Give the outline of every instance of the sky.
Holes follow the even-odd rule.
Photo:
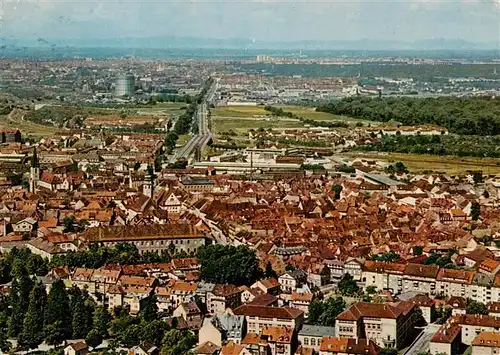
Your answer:
[[[243,38],[261,41],[292,41],[313,40],[326,41],[371,39],[409,42],[434,38],[459,39],[474,42],[488,42],[500,45],[500,0],[282,0],[82,0],[0,0],[3,4],[0,8],[0,36],[16,39],[53,38],[83,38],[87,39],[120,37],[185,36],[219,38]]]

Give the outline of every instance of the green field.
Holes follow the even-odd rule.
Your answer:
[[[232,118],[212,117],[212,131],[216,134],[221,134],[222,132],[233,131],[239,134],[246,134],[251,129],[256,130],[260,128],[267,129],[271,128],[273,129],[296,128],[302,128],[303,126],[299,121],[295,120],[273,119],[268,120],[266,119],[240,118]]]
[[[334,121],[338,120],[347,121],[360,121],[351,117],[335,115],[323,112],[316,112],[315,108],[311,107],[289,106],[278,106],[287,112],[291,112],[295,114],[304,118],[309,119],[320,121]]]
[[[424,155],[396,153],[384,153],[370,152],[366,153],[354,152],[346,154],[352,158],[356,157],[381,160],[392,163],[402,161],[412,173],[419,173],[426,171],[444,172],[450,175],[460,174],[464,174],[468,171],[481,169],[484,174],[499,174],[500,170],[499,159],[493,158],[460,157],[454,156],[446,156]]]
[[[266,116],[271,116],[271,113],[265,110],[263,106],[221,106],[212,110],[212,115],[215,117],[230,118],[260,118]],[[360,122],[361,120],[350,117],[335,115],[324,112],[316,112],[315,107],[287,106],[277,106],[287,112],[291,112],[306,119],[310,119],[318,121],[339,121],[337,120],[345,121]]]
[[[183,108],[187,107],[189,105],[185,103],[171,102],[164,102],[162,103],[158,103],[153,106],[148,106],[135,108],[130,110],[134,110],[140,115],[161,115],[172,116],[176,117],[184,112]]]
[[[264,110],[264,106],[223,106],[212,109],[212,116],[225,118],[224,117],[230,118],[228,117],[239,118],[245,118],[260,117],[270,115],[268,111]]]

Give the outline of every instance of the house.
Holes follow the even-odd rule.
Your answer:
[[[398,263],[382,262],[368,260],[364,263],[362,271],[362,279],[365,289],[368,287],[374,287],[379,290],[387,290],[394,294],[398,294],[403,292],[403,282],[404,272],[406,268],[405,264]]]
[[[142,342],[142,343],[136,346],[132,347],[128,353],[128,355],[158,355],[159,353],[159,349],[154,344],[147,342]]]
[[[432,323],[434,319],[436,314],[435,306],[434,302],[431,298],[426,295],[418,295],[409,300],[411,302],[422,311],[422,315],[427,324],[428,324]]]
[[[500,332],[481,332],[476,336],[472,342],[472,355],[495,355],[500,353]]]
[[[290,327],[294,329],[298,329],[304,320],[304,313],[297,309],[289,307],[279,307],[259,306],[246,304],[239,307],[233,311],[235,315],[243,315],[246,319],[248,331],[259,334],[262,328],[268,326],[281,326]]]
[[[465,298],[457,296],[452,296],[445,304],[445,306],[453,308],[452,309],[452,316],[463,314],[466,314],[467,305],[467,301]]]
[[[106,295],[108,296],[108,307],[111,311],[116,306],[130,306],[130,314],[138,314],[141,309],[142,304],[144,299],[151,295],[152,289],[148,287],[134,286],[127,286],[113,285],[108,288]]]
[[[500,302],[491,302],[487,304],[488,308],[488,315],[498,317],[500,317]]]
[[[335,334],[335,327],[308,325],[304,324],[298,333],[298,340],[302,347],[314,349],[317,352],[319,352],[321,344],[323,337],[333,337]]]
[[[199,355],[216,355],[220,352],[220,347],[209,341],[203,343],[198,345],[194,350],[194,354]]]
[[[457,355],[461,354],[460,350],[461,342],[461,328],[459,325],[447,322],[435,333],[431,339],[430,344],[430,353],[433,355],[442,354]]]
[[[251,354],[244,346],[236,344],[232,342],[229,342],[222,347],[220,351],[220,355],[251,355]]]
[[[66,253],[65,251],[56,245],[46,240],[42,237],[38,237],[28,241],[25,246],[34,254],[39,255],[43,258],[47,258],[50,262],[55,255],[61,255]]]
[[[306,316],[308,315],[309,307],[313,299],[313,294],[311,293],[306,293],[292,292],[290,300],[290,307],[296,308],[302,310]]]
[[[415,325],[417,325],[419,319],[415,311],[416,307],[412,302],[404,301],[384,304],[376,304],[361,302],[354,304],[338,316],[335,326],[336,331],[335,334],[339,337],[365,339],[372,339],[375,343],[381,347],[387,347],[400,348],[404,347],[415,334]]]
[[[354,280],[361,280],[363,262],[359,259],[351,257],[350,257],[345,261],[344,266],[344,274],[348,274],[352,276]]]
[[[295,270],[286,272],[278,278],[279,283],[281,287],[282,292],[290,293],[298,288],[307,282],[307,274],[304,270],[296,269]]]
[[[195,283],[178,280],[172,280],[165,286],[157,287],[155,291],[157,300],[157,304],[160,311],[164,311],[177,308],[179,304],[185,302],[189,302],[195,294],[197,290],[197,284]]]
[[[80,341],[68,345],[64,350],[64,355],[86,355],[88,352],[88,345],[84,342],[86,341]]]
[[[11,223],[12,231],[17,234],[28,234],[32,232],[36,231],[38,222],[33,218],[29,217],[18,221],[14,223]]]
[[[179,304],[179,305],[175,310],[174,308],[173,315],[175,317],[180,317],[184,319],[185,320],[193,320],[197,319],[201,320],[202,316],[202,313],[195,301],[192,300],[188,302],[183,302]]]
[[[434,265],[430,265],[412,264],[411,263],[406,266],[404,273],[403,282],[403,292],[412,292],[424,293],[430,295],[436,295],[436,277],[439,271],[439,267]]]
[[[467,314],[463,315],[457,315],[450,318],[448,322],[451,324],[456,324],[460,325],[461,329],[461,340],[463,344],[470,345],[475,337],[477,335],[481,332],[486,331],[497,332],[500,328],[500,318],[486,315],[478,315]]]
[[[293,329],[288,327],[280,327],[272,326],[263,328],[260,334],[249,332],[242,341],[242,345],[253,355],[269,354],[270,355],[292,355],[292,346],[294,345],[293,336]]]
[[[261,290],[265,293],[268,293],[274,295],[278,295],[280,291],[280,282],[275,278],[269,278],[261,280],[260,280],[254,283],[251,287],[252,288],[257,288]]]
[[[362,339],[342,338],[334,337],[324,337],[322,340],[319,355],[362,355],[360,354],[369,355],[379,355],[381,348],[375,344],[372,340]]]
[[[222,346],[222,344],[229,341],[240,344],[246,331],[246,324],[244,316],[240,315],[222,314],[224,315],[218,315],[211,318],[205,318],[199,332],[199,344],[202,344],[209,341],[217,346]]]
[[[206,293],[206,298],[207,310],[212,314],[223,314],[227,308],[233,309],[241,305],[241,290],[236,286],[228,284],[216,284],[212,291]]]

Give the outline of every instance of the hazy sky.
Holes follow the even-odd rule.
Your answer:
[[[107,38],[119,36],[132,36],[136,37],[163,35],[213,37],[218,38],[254,38],[259,41],[324,40],[340,40],[375,39],[411,41],[430,38],[463,39],[476,42],[500,42],[500,0],[343,0],[212,0],[144,0],[140,1],[124,0],[1,0],[3,4],[3,18],[0,23],[0,36],[19,38]]]

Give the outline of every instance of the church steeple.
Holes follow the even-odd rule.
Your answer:
[[[35,193],[37,188],[40,175],[40,166],[37,154],[36,148],[34,148],[33,154],[31,160],[30,175],[29,184],[29,188],[30,192]]]

